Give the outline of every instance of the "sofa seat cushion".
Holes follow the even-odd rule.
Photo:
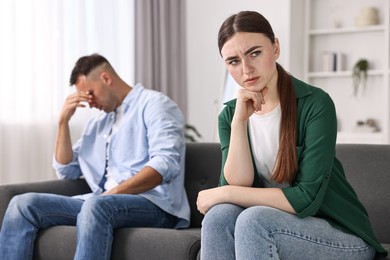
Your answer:
[[[123,228],[115,231],[112,253],[111,259],[134,259],[141,260],[146,259],[150,260],[157,259],[196,259],[200,248],[200,229],[196,228],[192,229],[184,229],[180,230],[157,228]],[[76,228],[72,226],[56,226],[40,231],[35,246],[34,259],[44,260],[45,259],[52,259],[54,255],[57,260],[62,260],[73,259],[76,247]]]
[[[382,245],[388,253],[389,255],[383,260],[390,260],[390,244],[386,244],[382,243]]]

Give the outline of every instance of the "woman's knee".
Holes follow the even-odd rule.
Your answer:
[[[203,221],[202,222],[202,226],[209,226],[213,227],[220,226],[218,225],[224,226],[229,223],[235,223],[236,220],[239,214],[242,212],[243,208],[233,204],[217,204],[210,209],[204,217]]]
[[[236,224],[236,229],[242,230],[246,230],[246,232],[250,232],[256,229],[262,228],[266,230],[270,230],[280,227],[280,223],[284,221],[280,218],[283,218],[283,214],[289,214],[284,212],[277,209],[265,206],[258,206],[252,207],[246,209],[238,216]]]
[[[213,238],[222,237],[225,241],[229,237],[233,237],[235,224],[237,217],[243,209],[241,207],[231,204],[219,204],[211,208],[206,214],[202,222],[202,230],[201,228],[202,236],[204,241],[208,241],[209,239],[216,240]]]
[[[202,249],[201,253],[203,258],[211,259],[216,257],[210,257],[213,256],[218,256],[217,259],[231,259],[234,254],[234,229],[236,220],[238,215],[242,212],[243,208],[236,205],[230,204],[219,204],[211,208],[206,214],[203,220],[202,225],[201,235],[202,237],[201,244]]]

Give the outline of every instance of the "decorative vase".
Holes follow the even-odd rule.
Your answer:
[[[366,7],[362,8],[359,14],[355,19],[355,25],[359,27],[364,26],[375,25],[379,23],[378,11],[377,8],[373,7]]]

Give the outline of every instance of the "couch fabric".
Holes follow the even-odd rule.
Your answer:
[[[216,143],[188,143],[186,155],[186,172],[185,185],[191,209],[191,226],[187,229],[178,230],[151,228],[126,228],[115,230],[114,237],[112,259],[135,259],[139,260],[168,259],[199,259],[200,241],[200,229],[203,216],[196,210],[196,200],[198,191],[216,186],[220,175],[221,161],[220,145]],[[342,162],[348,179],[368,211],[373,227],[379,241],[384,245],[386,249],[390,251],[390,226],[388,222],[390,215],[390,194],[388,190],[390,186],[390,145],[337,144],[336,155]],[[64,226],[57,226],[40,231],[36,241],[34,259],[54,259],[58,260],[73,259],[76,245],[76,227]],[[68,196],[90,192],[84,180],[56,180],[51,181],[0,186],[0,222],[1,224],[7,205],[13,196],[27,192],[40,192],[62,194]]]

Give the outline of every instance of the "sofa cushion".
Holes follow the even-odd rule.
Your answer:
[[[375,234],[377,238],[381,243],[390,244],[390,226],[389,222],[390,210],[389,196],[390,178],[390,145],[384,145],[350,144],[337,144],[336,155],[342,163],[348,180],[357,193],[358,197],[367,210]]]
[[[128,259],[141,260],[174,259],[196,259],[198,253],[200,249],[200,229],[184,229],[180,230],[148,228],[127,228],[116,231],[113,247],[113,254],[111,259]]]
[[[111,259],[115,260],[130,259],[142,260],[167,259],[196,259],[200,248],[200,229],[186,229],[180,230],[156,228],[123,228],[115,231],[114,236],[112,255]],[[73,259],[76,248],[76,228],[72,226],[56,226],[40,231],[35,244],[34,260],[49,259],[53,259],[54,255],[56,260],[64,260]]]
[[[57,260],[66,260],[73,259],[74,257],[76,246],[76,228],[73,226],[55,226],[50,228],[42,230],[38,233],[38,236],[35,242],[34,255],[34,260],[51,259],[55,258]]]
[[[389,254],[390,252],[390,244],[382,244],[382,245]],[[384,259],[382,260],[390,260],[390,255],[389,255]]]
[[[196,202],[199,191],[206,189],[217,187],[220,174],[222,158],[221,153],[221,147],[219,143],[187,143],[186,154],[185,179],[185,187],[191,210],[191,222],[190,227],[195,228],[200,228],[203,216],[197,209]]]

